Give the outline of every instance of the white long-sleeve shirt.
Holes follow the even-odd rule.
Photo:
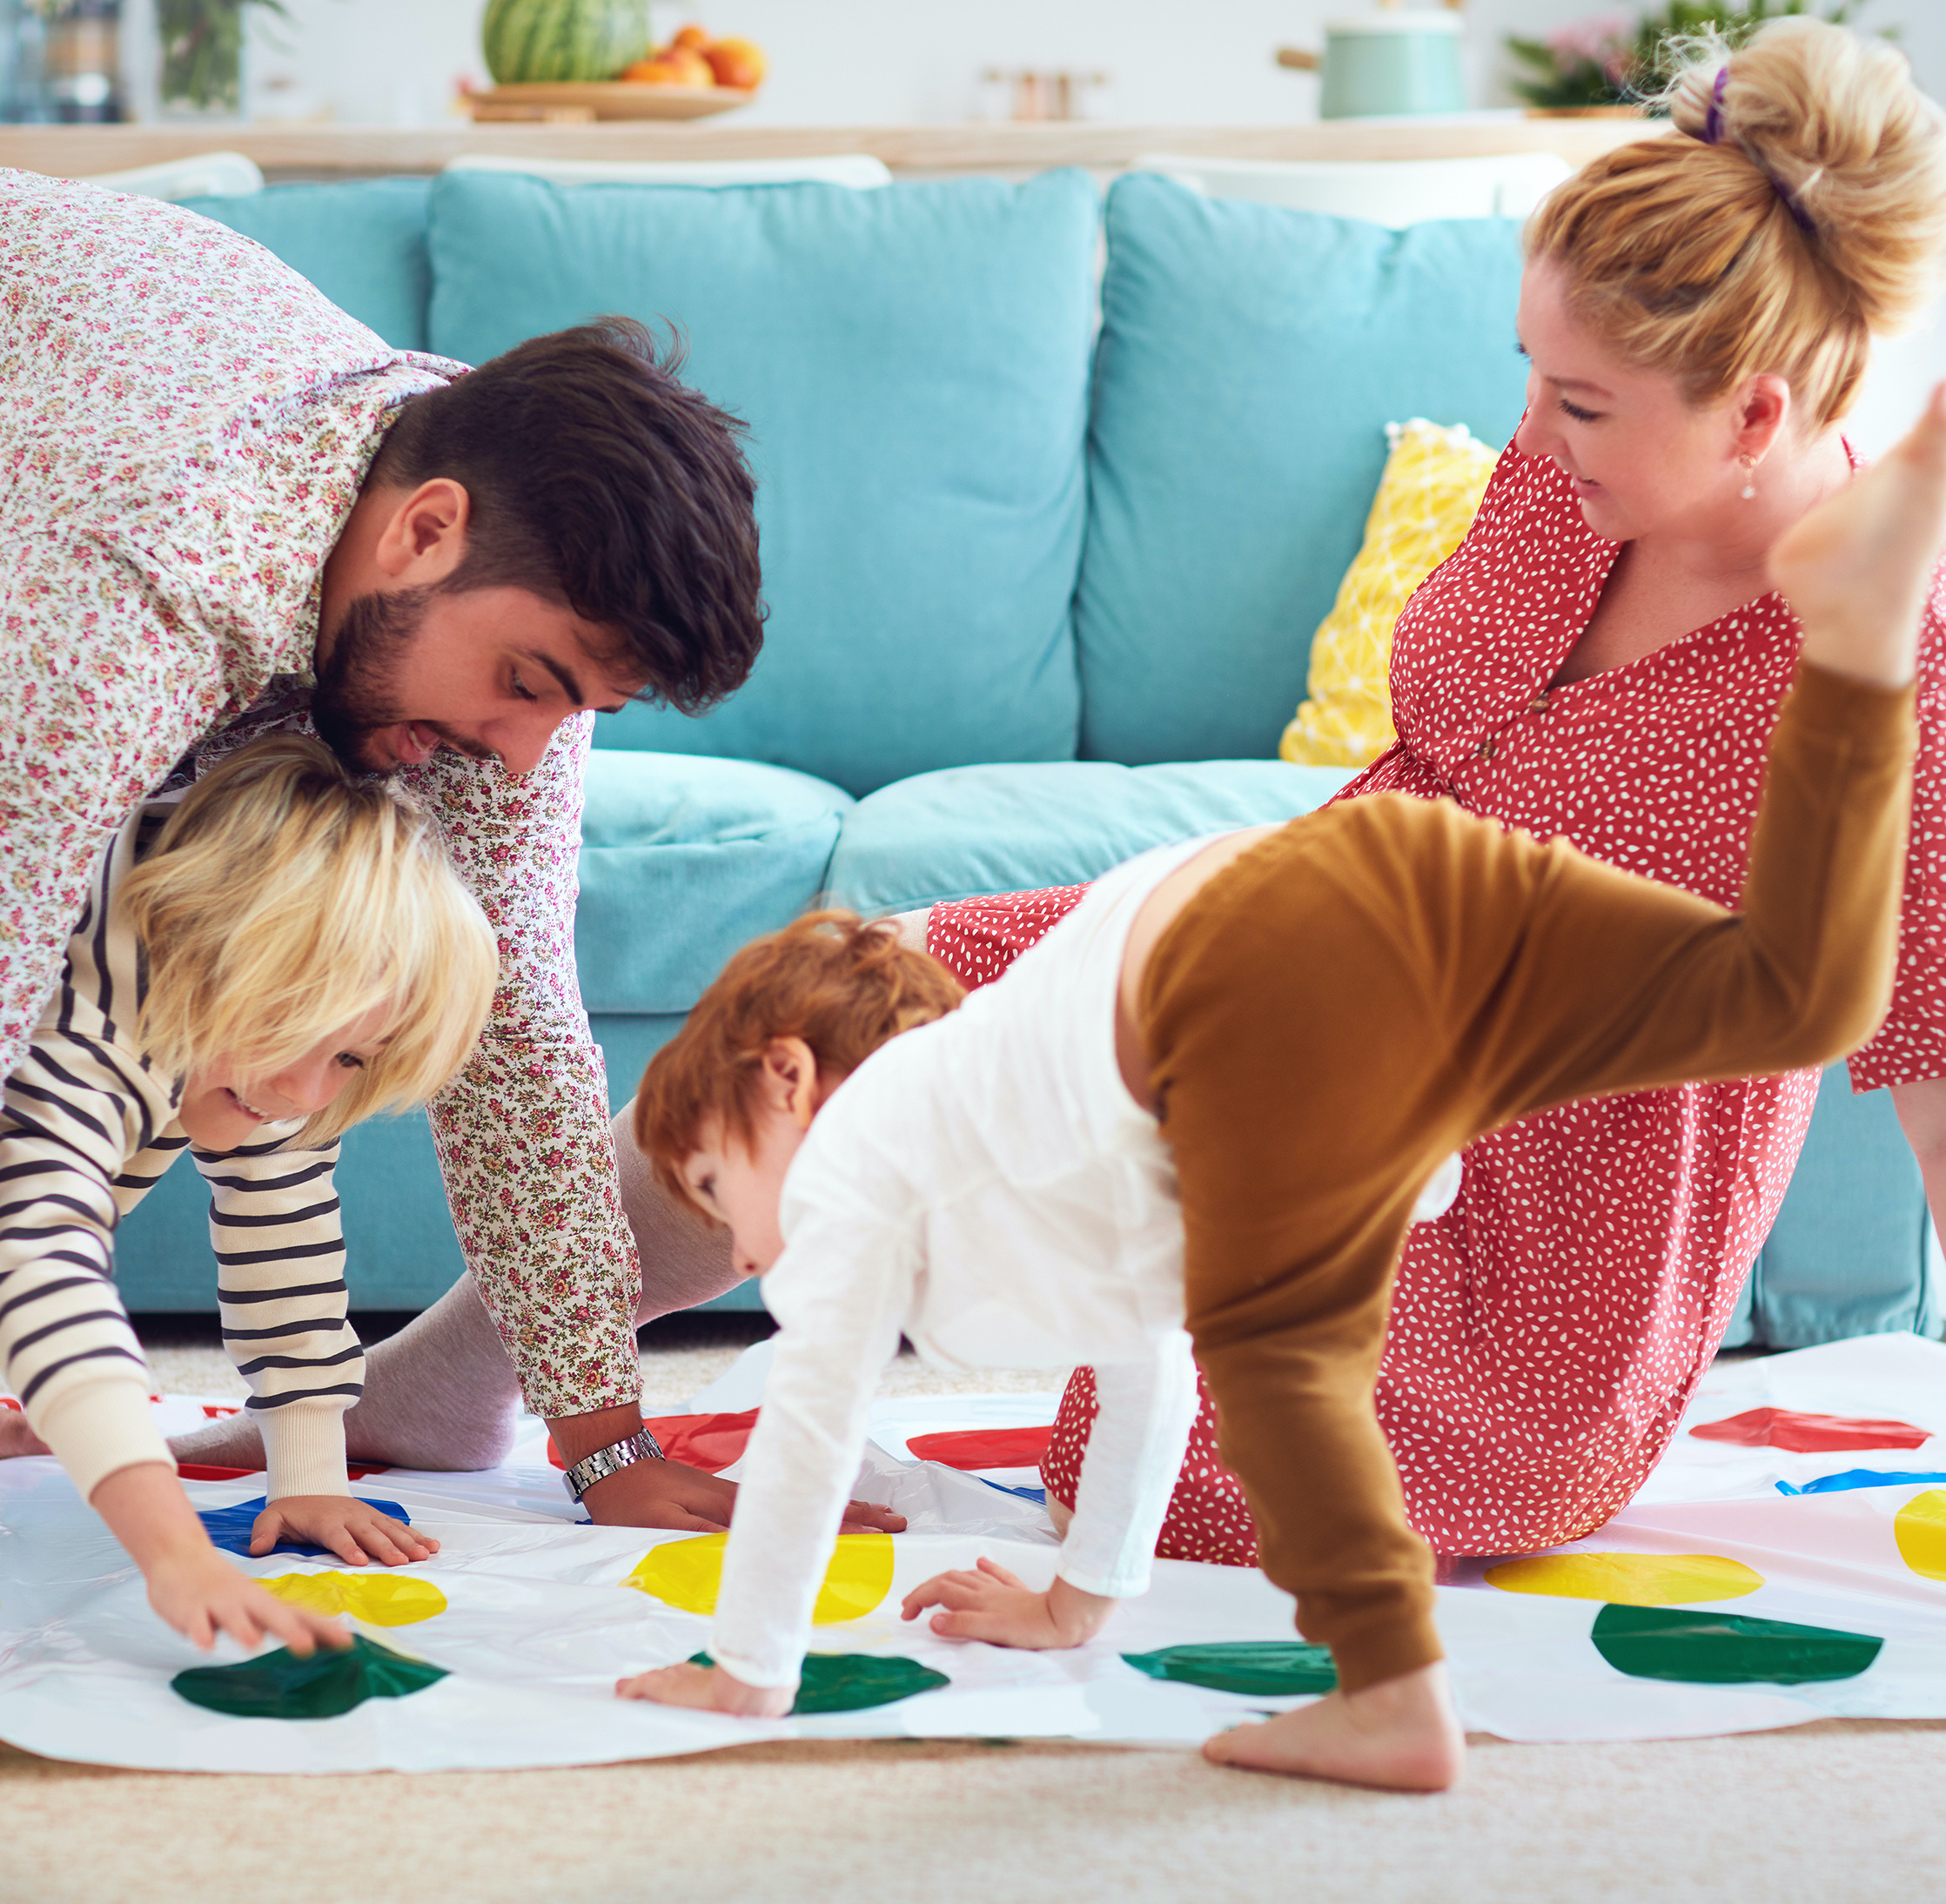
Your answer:
[[[1100,1402],[1057,1572],[1077,1588],[1111,1598],[1141,1593],[1198,1408],[1196,1373],[1184,1324],[1183,1229],[1171,1159],[1157,1120],[1129,1095],[1117,1067],[1113,1029],[1123,955],[1132,921],[1156,885],[1209,841],[1193,841],[1149,853],[1104,877],[1065,920],[953,1014],[888,1042],[838,1088],[817,1114],[787,1175],[779,1216],[786,1249],[762,1283],[765,1303],[782,1327],[739,1492],[715,1617],[713,1656],[745,1684],[777,1688],[796,1683],[816,1594],[860,1456],[876,1378],[903,1332],[929,1363],[954,1370],[1091,1363]],[[1449,1203],[1458,1178],[1455,1161],[1437,1185]]]
[[[137,940],[117,899],[122,883],[170,808],[165,798],[134,813],[102,850],[55,991],[0,1103],[0,1371],[84,1498],[102,1478],[128,1465],[172,1459],[150,1412],[148,1366],[112,1280],[113,1230],[191,1143],[176,1117],[178,1081],[153,1072],[132,1038],[143,982]],[[296,1123],[265,1125],[264,1141],[229,1152],[191,1151],[211,1191],[211,1223],[225,1344],[252,1391],[248,1404],[266,1446],[268,1497],[348,1492],[342,1414],[362,1390],[363,1352],[348,1321],[344,1244],[333,1177],[338,1145],[298,1148]]]

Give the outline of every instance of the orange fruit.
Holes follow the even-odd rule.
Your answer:
[[[659,62],[670,69],[674,77],[668,83],[700,88],[713,87],[715,83],[713,70],[706,58],[694,49],[673,44],[658,56]]]
[[[768,73],[768,58],[761,47],[748,39],[730,37],[715,40],[704,52],[718,85],[748,91],[757,90]]]

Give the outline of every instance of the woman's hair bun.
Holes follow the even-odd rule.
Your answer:
[[[1897,332],[1930,301],[1946,242],[1946,116],[1914,85],[1905,57],[1891,45],[1804,16],[1771,20],[1735,47],[1714,32],[1668,43],[1672,81],[1662,96],[1678,134],[1631,143],[1604,155],[1549,193],[1527,228],[1528,255],[1560,269],[1570,305],[1629,359],[1678,375],[1693,401],[1714,400],[1760,372],[1786,377],[1801,412],[1820,428],[1842,415],[1855,399],[1875,336]]]
[[[1798,218],[1831,271],[1849,286],[1860,316],[1875,334],[1896,331],[1929,301],[1946,234],[1946,144],[1940,108],[1916,90],[1905,56],[1892,45],[1805,17],[1770,22],[1735,51],[1714,34],[1670,43],[1675,74],[1665,97],[1678,130],[1742,152]]]

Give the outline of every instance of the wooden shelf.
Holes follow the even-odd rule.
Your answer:
[[[463,153],[565,160],[729,160],[869,153],[899,173],[926,175],[978,172],[1028,173],[1064,164],[1116,171],[1148,152],[1164,151],[1233,159],[1408,160],[1549,151],[1576,164],[1659,129],[1641,121],[1484,118],[1426,123],[1345,121],[1263,127],[1128,126],[1084,123],[903,127],[772,127],[654,123],[548,125],[449,124],[417,129],[319,126],[0,126],[0,164],[70,178],[125,170],[219,150],[244,152],[272,177],[352,176],[436,171]]]

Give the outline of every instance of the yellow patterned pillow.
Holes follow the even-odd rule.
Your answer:
[[[1461,543],[1472,522],[1498,456],[1461,425],[1448,428],[1415,419],[1386,426],[1392,449],[1367,521],[1362,547],[1342,580],[1332,610],[1316,632],[1309,662],[1309,694],[1282,735],[1281,758],[1297,763],[1363,768],[1392,743],[1388,674],[1393,624],[1420,582]]]

